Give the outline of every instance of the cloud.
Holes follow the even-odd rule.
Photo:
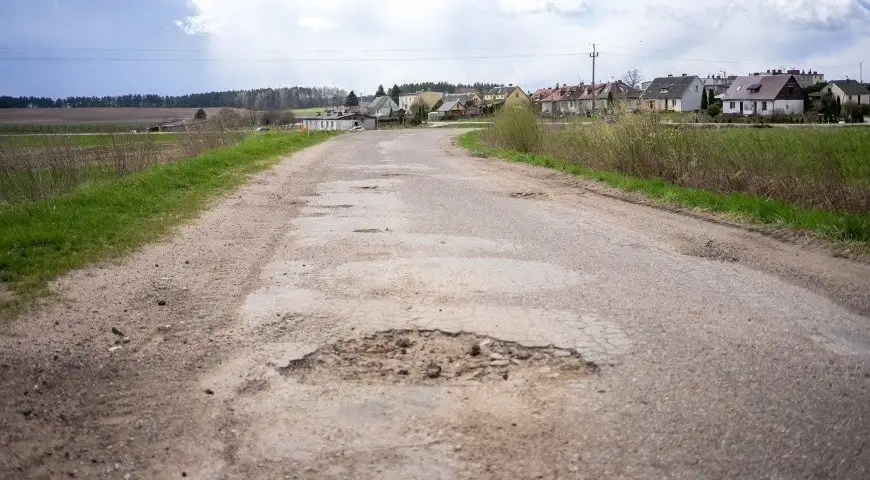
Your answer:
[[[217,30],[217,26],[208,20],[208,18],[202,15],[198,15],[194,16],[187,16],[180,20],[175,21],[176,27],[177,26],[188,35],[201,35],[213,33]]]
[[[208,71],[222,87],[239,88],[296,84],[334,85],[371,94],[378,84],[390,85],[407,81],[440,80],[459,82],[490,81],[518,84],[528,89],[563,82],[591,81],[590,44],[596,43],[601,52],[596,69],[596,79],[619,78],[625,71],[638,67],[647,77],[685,73],[745,73],[770,68],[793,67],[823,71],[831,78],[857,77],[859,53],[870,51],[868,0],[737,0],[719,5],[691,0],[635,0],[628,5],[592,3],[588,0],[444,0],[428,4],[423,12],[415,2],[388,0],[378,1],[377,8],[352,0],[320,0],[316,2],[290,2],[278,0],[191,0],[194,11],[182,28],[204,36],[208,55],[215,60]],[[246,50],[245,63],[234,63],[240,49]],[[275,45],[290,46],[281,53],[276,53]]]
[[[315,32],[319,32],[325,30],[330,30],[340,26],[338,23],[321,17],[313,16],[302,16],[297,22],[298,26],[309,29]]]

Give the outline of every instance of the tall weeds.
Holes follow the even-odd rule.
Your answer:
[[[762,129],[744,128],[712,129],[662,123],[659,114],[623,114],[616,115],[612,122],[576,123],[556,130],[542,131],[537,125],[521,133],[495,125],[486,133],[485,140],[493,146],[540,154],[577,163],[594,170],[615,171],[640,177],[661,179],[683,186],[707,189],[724,193],[743,192],[787,201],[807,207],[856,212],[870,212],[870,128],[815,128],[807,127]],[[519,112],[505,110],[502,122],[518,129],[529,121]]]
[[[86,183],[121,177],[150,167],[157,164],[170,162],[197,155],[208,150],[235,145],[246,135],[238,133],[202,131],[179,134],[173,142],[157,141],[157,135],[135,134],[110,134],[96,146],[82,146],[81,137],[57,135],[46,135],[28,138],[26,142],[5,142],[0,147],[0,204],[44,199],[68,192]]]

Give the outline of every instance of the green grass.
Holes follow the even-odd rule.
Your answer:
[[[108,146],[120,142],[126,143],[152,140],[158,143],[172,143],[178,140],[180,134],[174,133],[167,134],[113,134],[65,135],[26,134],[18,135],[0,135],[0,147],[35,148],[42,148],[49,146],[62,144],[66,146],[77,147],[85,147]]]
[[[322,113],[326,111],[326,108],[322,107],[312,107],[314,108],[296,109],[292,110],[293,115],[298,117],[301,116],[313,116],[318,113]]]
[[[735,218],[775,226],[810,231],[832,240],[854,243],[861,249],[866,250],[870,241],[870,214],[841,212],[807,208],[786,202],[745,193],[721,193],[703,189],[680,186],[657,178],[646,178],[610,171],[590,169],[576,162],[532,153],[522,153],[514,150],[495,148],[485,145],[482,139],[483,131],[471,131],[459,137],[459,144],[472,152],[511,161],[541,166],[599,181],[610,186],[629,191],[642,193],[648,196],[665,202],[729,215]]]
[[[190,218],[217,196],[239,186],[252,174],[276,163],[279,157],[323,141],[333,135],[326,132],[313,132],[309,135],[274,133],[253,136],[236,146],[209,151],[193,158],[156,166],[130,175],[92,185],[87,185],[67,194],[46,200],[12,205],[0,211],[0,293],[5,289],[11,290],[13,298],[4,300],[0,294],[0,317],[13,314],[17,309],[45,292],[48,281],[61,274],[99,260],[118,257],[145,243],[161,237],[184,220]]]

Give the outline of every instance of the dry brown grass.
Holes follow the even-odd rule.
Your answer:
[[[49,135],[39,136],[36,143],[31,139],[26,146],[4,145],[0,150],[0,203],[10,203],[48,198],[71,191],[81,185],[112,178],[116,178],[160,164],[195,156],[207,150],[235,145],[244,138],[247,134],[210,131],[200,131],[179,134],[174,142],[158,142],[155,135],[111,135],[106,142],[98,146],[79,146],[76,137]]]

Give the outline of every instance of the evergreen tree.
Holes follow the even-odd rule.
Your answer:
[[[195,120],[204,120],[207,118],[207,114],[203,108],[199,108],[195,114],[194,117]]]
[[[607,100],[607,104],[609,108],[612,108],[614,101],[613,91],[611,90],[608,91]]]
[[[701,102],[701,107],[700,107],[702,111],[706,111],[709,105],[708,95],[708,91],[705,89],[703,92]]]
[[[714,92],[712,89],[708,91],[708,106],[715,104],[716,104],[716,101]]]
[[[359,106],[359,99],[353,90],[351,90],[349,94],[347,96],[344,103],[344,106],[349,107],[354,107]]]
[[[837,96],[836,99],[836,103],[835,108],[833,112],[833,116],[835,117],[839,117],[842,111],[842,107],[841,100],[839,96]]]
[[[399,102],[399,98],[401,94],[401,90],[399,86],[395,84],[394,85],[390,90],[390,96],[395,103],[398,104]]]
[[[376,98],[377,97],[385,96],[386,94],[383,85],[379,85],[375,94]]]

